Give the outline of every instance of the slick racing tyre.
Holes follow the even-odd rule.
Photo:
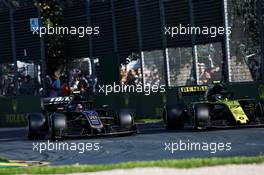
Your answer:
[[[206,129],[209,125],[210,117],[210,113],[209,106],[206,104],[196,104],[194,107],[194,125],[195,129]]]
[[[116,120],[118,125],[119,125],[121,129],[125,129],[129,130],[133,128],[134,124],[134,119],[132,114],[127,110],[121,110],[117,112]]]
[[[66,127],[66,116],[64,114],[56,113],[51,116],[51,135],[52,139],[56,140],[57,139],[61,139],[63,135],[63,132]]]
[[[44,137],[45,137],[44,131],[45,127],[46,117],[41,113],[32,113],[27,115],[27,135],[28,139],[40,139]]]
[[[170,130],[181,129],[184,127],[184,121],[186,116],[185,111],[185,106],[182,104],[177,104],[175,105],[167,105],[164,107],[163,114],[163,118],[166,128],[166,129]]]

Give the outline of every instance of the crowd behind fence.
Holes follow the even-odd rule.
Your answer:
[[[177,41],[183,41],[179,36],[178,40],[167,37],[167,48],[163,48],[161,43],[162,33],[148,38],[154,30],[156,34],[156,29],[143,31],[144,27],[154,22],[153,18],[149,18],[149,13],[137,13],[140,15],[135,17],[135,4],[131,5],[135,1],[129,1],[129,9],[131,13],[128,18],[133,20],[133,25],[141,23],[136,20],[141,19],[143,29],[139,30],[141,26],[137,26],[139,31],[134,30],[130,38],[124,38],[117,31],[121,30],[125,33],[137,27],[127,25],[127,15],[124,16],[120,14],[127,14],[127,9],[118,9],[122,1],[115,1],[112,11],[110,10],[110,1],[106,3],[109,5],[107,16],[106,24],[108,24],[108,18],[112,18],[117,26],[112,25],[112,20],[108,38],[113,33],[117,32],[117,38],[113,35],[113,40],[116,39],[116,48],[119,55],[122,55],[120,60],[128,60],[120,65],[112,65],[120,68],[120,84],[129,85],[162,85],[168,83],[168,87],[173,87],[199,84],[197,85],[207,84],[215,80],[224,80],[223,74],[227,65],[228,67],[228,78],[229,82],[247,82],[263,80],[263,51],[263,32],[260,23],[264,18],[256,19],[259,6],[254,6],[250,20],[240,14],[234,5],[234,1],[227,1],[227,23],[232,28],[232,33],[227,41],[223,39],[215,41],[205,40],[201,43],[180,43]],[[51,77],[41,75],[41,64],[21,66],[16,71],[13,63],[7,64],[1,64],[0,79],[0,90],[1,95],[9,96],[16,95],[41,95],[54,96],[69,95],[70,92],[75,90],[95,92],[99,84],[98,80],[104,77],[97,77],[98,72],[94,72],[92,62],[86,59],[85,63],[76,61],[72,63],[73,67],[61,74],[56,74]],[[183,20],[190,23],[189,13],[184,11],[184,9],[189,10],[187,1],[168,1],[163,1],[165,10],[165,24],[174,24],[169,21],[176,22],[181,14],[189,17]],[[39,57],[39,53],[37,49],[23,50],[22,43],[18,43],[18,57],[24,57],[32,51],[37,53],[35,57]],[[160,17],[162,10],[159,3],[153,1],[151,4],[155,9],[156,16]],[[10,32],[8,26],[11,21],[7,21],[1,23],[0,31],[5,29],[6,33]],[[83,44],[85,48],[73,49],[68,50],[77,55],[76,52],[85,51],[89,50],[87,45]],[[142,34],[142,49],[132,43],[138,43],[137,34]],[[122,57],[131,49],[137,50],[135,56],[127,55],[127,59]],[[191,13],[203,15],[203,11],[194,6],[194,12]],[[148,12],[141,10],[147,7],[143,2],[139,4],[139,12]],[[200,21],[207,20],[207,18],[196,19],[194,15],[194,23]],[[17,73],[18,86],[15,85],[14,78]],[[18,33],[25,33],[26,28],[21,28]],[[103,40],[100,40],[100,44],[93,43],[97,46],[103,46]],[[22,24],[28,24],[28,20],[21,19]],[[113,45],[110,40],[104,48],[109,49],[108,45]],[[151,48],[152,44],[161,44],[154,49]],[[194,4],[204,3],[205,1],[198,1]],[[19,41],[24,41],[24,38],[18,37]],[[74,47],[72,43],[67,45],[67,47]],[[22,15],[16,14],[15,20]],[[180,10],[175,10],[181,3]],[[172,14],[179,12],[177,17]],[[188,36],[183,40],[188,42]],[[230,48],[225,48],[228,42]],[[156,27],[160,29],[160,22]],[[39,45],[28,42],[37,47]],[[123,39],[120,45],[119,38]],[[12,54],[7,57],[11,60]],[[201,41],[198,36],[196,41]],[[36,14],[36,8],[32,13]],[[3,60],[7,58],[1,55]],[[124,31],[122,26],[127,27]],[[192,54],[195,49],[196,55]],[[73,18],[77,21],[77,16]],[[40,43],[37,39],[35,43]],[[104,67],[99,70],[104,71]],[[96,51],[93,47],[91,50]],[[98,57],[102,58],[102,54]],[[94,52],[95,55],[99,53]]]

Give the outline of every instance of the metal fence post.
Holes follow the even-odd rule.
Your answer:
[[[92,25],[91,18],[91,2],[92,1],[88,0],[86,2],[86,11],[87,21],[87,25],[90,26]],[[93,41],[91,35],[88,39],[89,45],[89,56],[92,63],[92,64],[94,63],[93,46]],[[94,66],[91,67],[92,71],[92,75],[93,74],[95,73]]]
[[[223,68],[223,78],[225,82],[230,83],[232,81],[230,73],[230,58],[230,36],[227,32],[229,27],[228,12],[228,5],[227,0],[223,0],[222,3],[222,10],[224,22],[224,27],[226,32],[224,36],[224,53]]]
[[[192,75],[194,78],[197,86],[198,84],[199,86],[199,76],[197,70],[198,56],[196,44],[195,41],[196,43],[196,38],[195,34],[193,34],[191,35],[192,47],[192,54],[193,62]],[[194,23],[193,8],[193,4],[192,0],[188,0],[189,6],[189,10],[190,26],[193,27],[194,27]]]
[[[261,57],[262,55],[261,59],[261,63],[262,65],[261,64],[262,70],[260,71],[262,71],[261,75],[262,77],[262,81],[264,81],[264,29],[263,31],[264,27],[264,13],[263,11],[264,7],[264,3],[261,1],[260,0],[261,6],[260,5],[261,9],[260,11],[262,12],[261,15],[261,24],[260,28],[261,36]]]
[[[43,85],[42,83],[44,94],[42,95],[46,96],[47,95],[47,91],[46,76],[46,60],[45,49],[45,45],[44,36],[43,36],[41,37],[40,38],[40,48],[41,64],[42,73],[41,75],[42,81]],[[41,27],[42,26],[41,15],[40,9],[38,7],[38,11],[39,27]]]
[[[262,0],[258,0],[256,1],[257,11],[257,19],[258,17],[257,21],[258,29],[260,33],[260,38],[261,54],[261,64],[260,62],[261,66],[260,72],[261,74],[261,81],[264,82],[264,30],[263,32],[264,24],[264,15],[263,11],[264,7],[264,2],[263,4]]]
[[[169,73],[170,73],[169,69],[169,65],[167,47],[167,41],[164,31],[164,27],[166,26],[165,15],[164,8],[164,4],[163,0],[159,0],[160,13],[161,27],[162,41],[163,57],[164,58],[163,61],[164,66],[165,82],[166,88],[168,89],[170,85],[170,77]]]
[[[15,30],[14,23],[14,9],[10,3],[4,0],[3,3],[8,7],[9,11],[10,26],[11,34],[12,50],[12,58],[14,66],[14,83],[15,91],[15,95],[19,95],[19,87],[18,80],[17,63],[16,46]]]
[[[135,8],[136,15],[137,25],[138,41],[139,47],[138,45],[139,49],[141,62],[141,68],[142,78],[142,82],[141,82],[143,86],[145,85],[144,72],[143,66],[144,62],[144,53],[142,51],[142,40],[141,25],[140,11],[139,8],[138,0],[134,0]]]
[[[113,41],[114,51],[116,52],[118,51],[117,44],[117,37],[116,26],[115,13],[114,0],[111,0],[111,8],[112,22],[113,36]]]

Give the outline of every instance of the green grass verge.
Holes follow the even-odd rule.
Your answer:
[[[92,172],[109,170],[118,169],[129,169],[133,168],[154,167],[180,168],[193,168],[207,166],[211,166],[231,164],[241,164],[264,163],[264,156],[259,156],[257,157],[247,157],[213,158],[198,158],[179,160],[169,160],[153,161],[131,162],[114,164],[102,165],[89,165],[57,166],[38,167],[24,168],[12,168],[8,169],[4,168],[0,169],[0,175],[15,174],[62,174],[71,173]]]
[[[136,120],[136,123],[140,123],[138,124],[142,123],[144,124],[153,123],[158,123],[164,121],[162,119],[158,118],[152,118],[154,119],[148,118],[144,118],[146,119],[140,119]]]

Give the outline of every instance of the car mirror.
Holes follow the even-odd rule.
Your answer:
[[[109,108],[109,105],[102,105],[102,108]]]
[[[58,106],[57,111],[64,111],[65,110],[64,107],[59,107]]]

